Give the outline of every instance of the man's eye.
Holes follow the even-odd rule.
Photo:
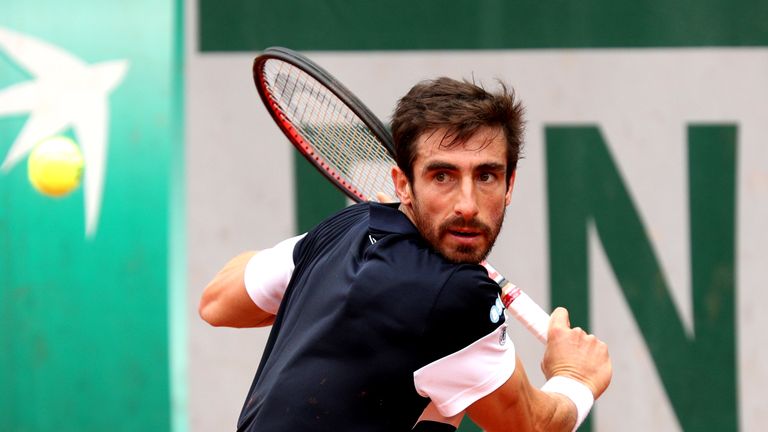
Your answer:
[[[446,174],[444,173],[437,173],[434,178],[438,182],[443,182],[447,181],[448,178]]]
[[[479,180],[482,182],[489,182],[494,180],[495,178],[495,176],[493,174],[489,173],[482,173],[481,175],[480,173]]]

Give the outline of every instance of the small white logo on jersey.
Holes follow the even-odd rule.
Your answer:
[[[490,319],[492,323],[498,323],[505,309],[503,304],[499,298],[497,297],[495,304],[490,308]]]

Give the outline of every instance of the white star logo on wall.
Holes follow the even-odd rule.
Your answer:
[[[72,127],[82,150],[86,169],[84,178],[85,218],[86,236],[92,236],[97,228],[103,192],[108,139],[109,108],[108,95],[122,82],[128,67],[128,60],[108,61],[90,65],[60,48],[35,38],[20,34],[0,27],[0,48],[33,76],[32,80],[12,85],[0,91],[0,116],[17,115],[29,112],[29,117],[7,154],[0,167],[3,172],[7,172],[31,151],[35,144],[48,137]]]

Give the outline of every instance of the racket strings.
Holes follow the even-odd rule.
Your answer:
[[[286,95],[291,119],[295,125],[304,126],[300,129],[310,138],[309,143],[314,145],[320,153],[328,155],[331,160],[336,161],[339,167],[344,167],[349,165],[352,156],[341,151],[342,146],[336,145],[345,135],[346,131],[342,125],[348,125],[355,119],[349,119],[343,109],[331,100],[323,88],[317,89],[318,83],[313,80],[303,78],[303,72],[285,63],[280,64],[281,69],[287,66],[291,69],[286,73],[278,76],[284,79],[277,81],[278,87],[282,84],[284,90],[281,94]],[[299,73],[295,76],[291,74]]]
[[[378,191],[394,197],[394,190],[389,172],[394,162],[379,140],[354,111],[319,81],[291,64],[271,58],[264,66],[264,75],[267,91],[274,103],[273,107],[294,128],[307,152],[330,174],[361,199],[373,199]]]

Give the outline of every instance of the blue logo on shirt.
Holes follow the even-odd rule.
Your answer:
[[[503,304],[498,296],[495,303],[490,309],[490,319],[492,323],[498,323],[505,309]]]

